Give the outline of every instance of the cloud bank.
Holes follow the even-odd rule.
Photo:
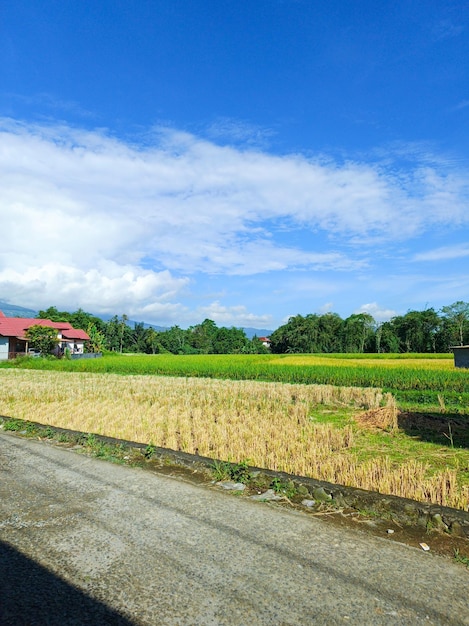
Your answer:
[[[4,235],[0,255],[0,293],[3,299],[28,306],[79,306],[97,313],[124,312],[157,323],[177,323],[192,316],[182,299],[196,284],[199,276],[247,277],[281,271],[326,272],[352,272],[370,266],[377,246],[391,247],[437,228],[455,228],[468,225],[469,178],[466,173],[427,158],[404,169],[392,156],[374,162],[336,161],[297,154],[275,155],[258,149],[219,145],[210,140],[173,129],[157,128],[141,137],[123,140],[103,130],[86,130],[62,124],[36,125],[5,119],[0,122],[0,218]],[[268,311],[254,316],[241,301],[234,309],[215,300],[199,306],[198,312],[214,313],[227,325],[241,319],[264,325],[268,320]],[[422,260],[445,252],[419,253]]]

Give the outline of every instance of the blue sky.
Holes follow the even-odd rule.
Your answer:
[[[0,220],[3,235],[0,250],[0,300],[37,309],[52,305],[72,311],[79,307],[95,313],[118,313],[155,324],[189,326],[211,317],[217,324],[275,329],[291,315],[335,311],[343,317],[366,310],[379,322],[412,309],[436,308],[469,298],[469,5],[464,1],[288,0],[81,0],[6,0],[0,10]]]

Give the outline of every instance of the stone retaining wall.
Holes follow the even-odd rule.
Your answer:
[[[254,467],[249,467],[250,473],[256,475],[256,479],[264,477],[269,483],[275,478],[293,485],[304,498],[310,497],[316,501],[338,509],[350,508],[359,511],[365,511],[383,519],[393,520],[404,526],[409,526],[438,529],[459,537],[469,538],[469,512],[433,504],[423,503],[399,497],[326,482],[317,479]],[[151,456],[151,461],[157,466],[174,466],[191,470],[203,471],[208,474],[213,471],[214,459],[158,447],[152,446],[150,452],[148,445],[98,435],[94,435],[95,440],[110,445],[121,446],[137,451],[142,458]],[[72,439],[79,440],[80,436],[86,439],[87,434],[54,427],[53,428],[32,422],[24,422],[33,425],[40,430],[51,429],[60,434],[66,434]],[[0,416],[0,423],[11,418]],[[18,433],[26,435],[26,431]]]

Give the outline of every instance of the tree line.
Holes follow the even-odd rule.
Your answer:
[[[264,353],[269,351],[257,337],[249,339],[244,331],[238,328],[217,327],[214,321],[207,319],[201,323],[184,330],[177,325],[165,330],[158,330],[143,323],[134,323],[132,328],[126,315],[112,317],[108,322],[79,308],[76,312],[59,311],[53,306],[39,312],[37,318],[50,320],[56,322],[68,322],[75,328],[85,330],[91,338],[86,349],[90,352],[101,352],[105,351],[155,354],[160,353],[187,354],[211,354]]]
[[[469,303],[458,301],[437,311],[431,308],[420,311],[411,310],[404,315],[394,317],[389,321],[378,324],[370,314],[364,313],[353,314],[343,320],[337,313],[298,315],[290,317],[287,323],[275,330],[271,336],[271,352],[278,353],[400,353],[406,352],[425,353],[438,353],[449,352],[451,346],[469,344]]]
[[[352,314],[344,320],[336,313],[297,315],[289,318],[288,322],[273,332],[270,337],[270,352],[277,353],[400,353],[406,352],[427,353],[449,352],[452,345],[469,345],[469,303],[458,301],[437,311],[430,307],[420,312],[413,310],[382,323],[377,323],[371,315],[366,313]],[[81,309],[73,313],[59,311],[54,306],[38,313],[37,318],[69,322],[76,328],[86,330],[91,339],[88,346],[90,352],[108,351],[141,353],[208,354],[265,353],[269,351],[257,337],[249,339],[243,330],[238,328],[218,327],[214,321],[206,318],[202,323],[183,329],[176,325],[162,331],[141,323],[135,323],[132,328],[126,315],[112,317],[108,322]]]

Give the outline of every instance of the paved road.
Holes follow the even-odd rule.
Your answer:
[[[337,528],[311,516],[231,496],[208,487],[96,460],[41,442],[21,439],[0,431],[0,624],[17,626],[86,624],[153,625],[210,625],[397,624],[469,624],[469,574],[464,568],[440,557],[365,534]]]

